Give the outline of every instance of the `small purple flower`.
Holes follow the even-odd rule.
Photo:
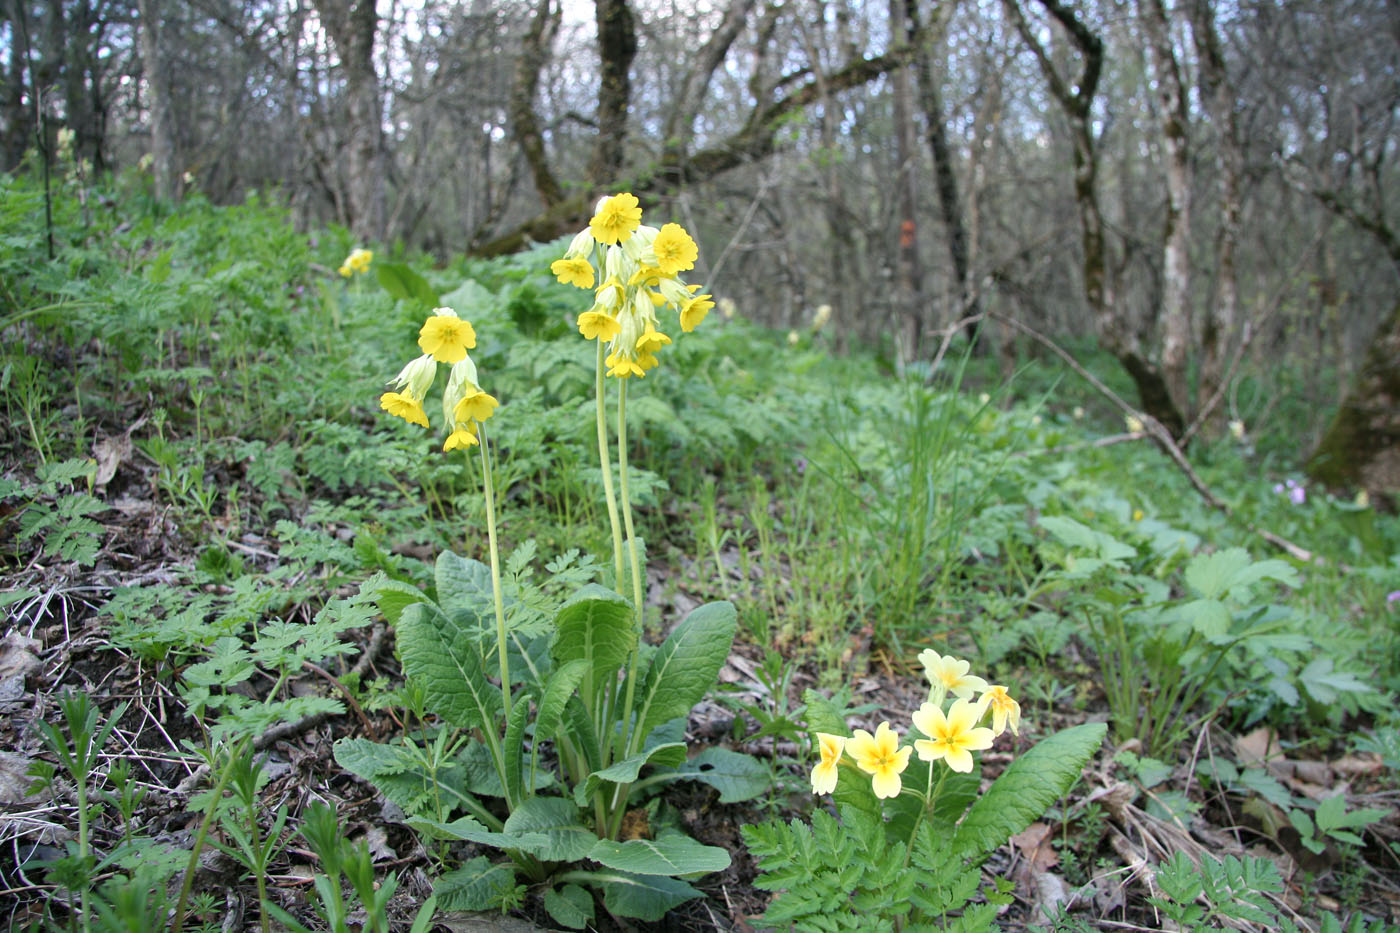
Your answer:
[[[1305,503],[1306,499],[1306,492],[1304,487],[1300,485],[1293,485],[1289,492],[1289,499],[1295,505],[1301,505]]]
[[[1386,600],[1387,604],[1393,604],[1400,600],[1400,590],[1390,592],[1386,596]]]
[[[804,475],[806,470],[808,461],[803,457],[797,457],[794,461],[794,465],[797,475]]]
[[[1285,486],[1281,483],[1276,483],[1272,488],[1273,493],[1278,494],[1282,494],[1285,490]]]

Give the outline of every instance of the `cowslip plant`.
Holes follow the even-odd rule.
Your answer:
[[[727,601],[694,609],[656,648],[641,641],[645,577],[628,494],[626,384],[656,365],[656,352],[671,341],[656,328],[655,309],[668,302],[680,312],[682,330],[693,329],[709,305],[676,277],[695,262],[695,245],[679,226],[643,227],[635,197],[620,195],[603,200],[596,216],[553,270],[561,279],[587,288],[602,280],[592,309],[578,318],[583,334],[599,341],[596,414],[599,450],[614,547],[613,585],[624,586],[624,527],[632,597],[586,582],[549,604],[542,597],[563,587],[519,586],[520,573],[503,573],[497,534],[495,466],[485,427],[499,403],[483,390],[468,350],[475,348],[475,328],[449,308],[437,308],[419,332],[422,356],[406,365],[381,399],[382,409],[419,427],[430,425],[422,404],[441,362],[450,366],[442,408],[448,432],[443,451],[475,449],[480,465],[489,565],[448,553],[438,555],[432,595],[380,575],[361,588],[394,626],[405,675],[421,691],[423,712],[437,719],[426,732],[384,745],[357,738],[336,744],[338,763],[376,785],[407,812],[409,825],[438,840],[460,840],[504,851],[507,863],[477,856],[437,881],[438,904],[445,909],[508,909],[519,904],[530,882],[560,925],[578,929],[593,920],[593,887],[614,915],[653,920],[699,892],[685,880],[728,867],[729,853],[700,843],[664,821],[623,837],[624,817],[633,811],[648,825],[658,814],[641,808],[647,791],[677,779],[701,780],[719,789],[723,801],[746,799],[766,789],[762,766],[749,757],[713,749],[687,762],[683,718],[715,683],[736,631],[737,613]],[[616,378],[620,505],[613,491],[606,419],[606,374]]]
[[[913,715],[907,744],[886,721],[872,734],[859,728],[850,733],[839,710],[813,690],[806,693],[808,720],[821,756],[811,775],[814,794],[833,796],[840,819],[819,808],[809,823],[800,819],[743,827],[743,837],[763,873],[754,886],[779,892],[761,919],[767,927],[797,930],[990,929],[998,905],[1007,902],[1009,889],[1000,879],[982,889],[982,903],[972,904],[982,884],[979,867],[989,854],[1044,813],[1068,789],[1102,741],[1107,727],[1093,722],[1055,733],[1020,756],[979,796],[979,765],[973,753],[990,747],[1003,731],[1020,729],[1020,707],[1004,688],[969,673],[969,663],[928,650],[920,655],[931,685],[928,699]]]

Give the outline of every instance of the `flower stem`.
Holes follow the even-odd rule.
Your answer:
[[[622,535],[616,499],[613,489],[606,423],[605,396],[604,342],[598,338],[595,386],[597,436],[603,484],[610,522],[613,543],[615,574],[615,588],[620,592],[622,587],[623,567]]]
[[[498,654],[505,721],[509,724],[511,712],[511,689],[507,654],[506,631],[495,512],[493,481],[487,440],[483,426],[479,430],[480,451],[482,466],[490,561],[497,634]]]

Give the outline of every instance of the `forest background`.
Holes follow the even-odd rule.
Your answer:
[[[1297,451],[1316,449],[1357,375],[1370,373],[1344,423],[1311,467],[1317,477],[1382,490],[1396,487],[1395,423],[1375,401],[1397,356],[1394,128],[1400,92],[1400,28],[1385,2],[948,2],[727,2],[692,7],[625,0],[439,3],[9,0],[0,9],[0,50],[7,60],[0,114],[0,164],[14,169],[37,138],[48,158],[66,126],[77,156],[97,172],[149,158],[159,194],[172,198],[193,187],[220,204],[275,188],[303,227],[338,221],[366,242],[392,241],[437,255],[499,255],[577,228],[598,195],[626,188],[688,223],[699,237],[705,281],[758,322],[782,329],[803,325],[829,304],[839,342],[878,343],[898,365],[935,356],[948,328],[971,319],[1010,369],[1028,346],[1024,328],[1063,339],[1090,337],[1121,362],[1141,408],[1179,439],[1256,423],[1287,397],[1311,414],[1295,424]],[[1240,399],[1229,378],[1241,365],[1264,376],[1256,396]]]

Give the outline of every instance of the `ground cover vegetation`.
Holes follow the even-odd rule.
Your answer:
[[[136,170],[99,183],[62,174],[48,199],[38,176],[0,177],[0,383],[7,412],[0,491],[5,751],[0,784],[7,922],[15,929],[460,929],[472,910],[568,929],[855,929],[1126,928],[1390,929],[1400,889],[1395,692],[1400,683],[1400,523],[1361,495],[1318,487],[1300,472],[1288,399],[1264,400],[1282,374],[1239,371],[1235,396],[1257,419],[1192,446],[1193,477],[1229,505],[1222,512],[1098,390],[1044,356],[1010,377],[956,335],[938,361],[895,367],[880,352],[836,352],[829,317],[786,332],[759,326],[730,297],[695,287],[697,246],[684,228],[623,194],[603,201],[575,234],[507,257],[437,262],[333,228],[299,233],[274,198],[216,208],[196,194],[174,207]],[[1127,378],[1113,359],[1076,348],[1113,391]],[[1309,561],[1256,531],[1308,547]],[[439,375],[443,405],[423,405]]]

